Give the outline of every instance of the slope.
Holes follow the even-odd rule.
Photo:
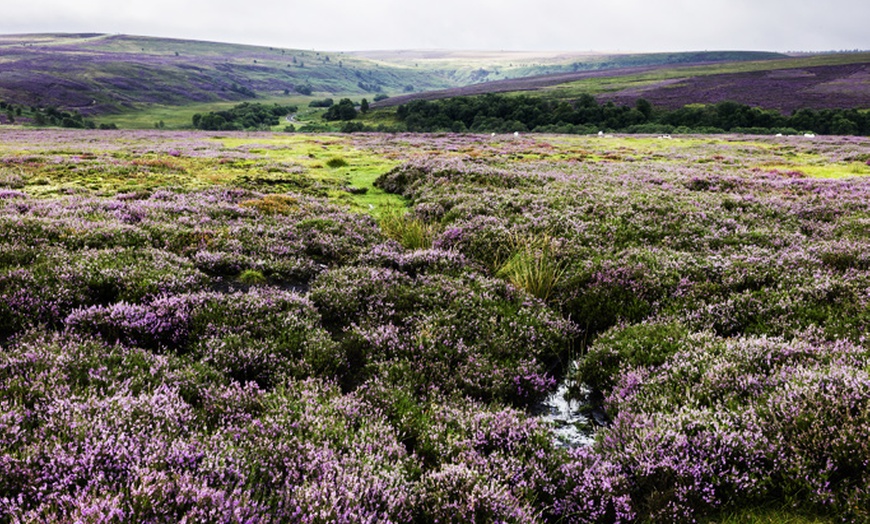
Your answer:
[[[145,104],[183,105],[200,102],[234,101],[292,93],[371,93],[401,91],[410,85],[417,89],[434,89],[455,86],[438,76],[399,66],[387,66],[360,58],[334,53],[119,35],[84,34],[0,35],[0,100],[20,105],[74,109],[86,115],[124,112]]]
[[[572,100],[584,94],[592,94],[602,101],[613,101],[618,104],[633,105],[638,98],[645,98],[657,106],[672,109],[695,103],[707,104],[728,101],[790,113],[797,109],[870,108],[870,53],[844,53],[757,60],[696,64],[664,64],[553,74],[511,79],[470,86],[395,97],[378,103],[377,107],[395,106],[416,99],[428,100],[491,93],[526,92],[551,99]]]

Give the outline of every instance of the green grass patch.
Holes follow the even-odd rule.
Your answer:
[[[398,165],[398,161],[354,145],[353,136],[288,134],[272,135],[263,134],[244,138],[235,137],[217,138],[226,148],[253,151],[270,160],[297,165],[304,170],[303,176],[321,185],[325,195],[358,211],[368,212],[376,215],[383,209],[406,206],[401,197],[387,193],[373,185],[374,179]]]
[[[542,300],[547,300],[565,272],[564,264],[557,257],[554,239],[549,235],[545,234],[538,236],[516,236],[511,239],[512,254],[501,266],[497,272],[497,276],[504,278],[517,287]]]
[[[842,163],[825,163],[821,162],[813,163],[799,163],[795,163],[764,166],[764,170],[803,175],[812,178],[837,179],[855,177],[861,177],[870,175],[870,165],[860,162]]]
[[[389,209],[382,212],[379,218],[379,225],[386,236],[398,242],[407,249],[426,249],[431,248],[433,242],[440,229],[439,224],[429,223],[397,209]]]
[[[131,111],[118,114],[101,116],[95,119],[96,124],[113,124],[122,129],[154,129],[158,123],[163,122],[165,129],[193,129],[192,122],[193,115],[228,110],[242,102],[240,101],[216,101],[205,103],[198,103],[186,105],[162,105],[158,104],[140,105]],[[272,96],[253,99],[248,101],[265,104],[294,105],[300,107],[294,122],[282,121],[279,126],[274,126],[273,131],[281,131],[286,126],[292,124],[298,127],[306,121],[317,121],[322,111],[312,109],[307,107],[312,97],[290,95],[292,96]]]

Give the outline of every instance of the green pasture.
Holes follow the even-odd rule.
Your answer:
[[[812,178],[821,178],[836,179],[870,175],[870,166],[865,163],[857,162],[848,162],[828,163],[821,160],[817,160],[806,163],[794,163],[764,166],[766,168],[772,171],[794,172],[799,173]]]
[[[803,143],[804,137],[788,137],[781,140],[731,136],[721,137],[698,135],[675,135],[670,138],[649,136],[617,135],[597,136],[537,135],[536,139],[543,144],[551,146],[505,156],[504,162],[544,160],[569,160],[593,162],[628,162],[645,161],[674,164],[711,164],[724,171],[753,170],[798,174],[814,178],[844,178],[870,175],[870,167],[866,159],[858,160],[833,161],[812,150],[798,150],[797,146]]]

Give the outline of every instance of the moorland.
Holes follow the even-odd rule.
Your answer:
[[[309,131],[341,131],[343,123],[324,124],[325,100],[349,99],[358,107],[363,99],[374,110],[344,130],[406,130],[410,127],[396,118],[395,107],[417,101],[496,93],[512,96],[519,92],[551,104],[574,104],[579,98],[592,96],[598,104],[633,108],[639,98],[664,112],[731,102],[788,117],[799,110],[826,111],[861,110],[870,106],[869,54],[860,52],[794,56],[761,52],[698,52],[637,54],[408,51],[340,53],[122,35],[87,34],[0,35],[0,122],[6,124],[189,129],[194,115],[229,110],[242,102],[298,107],[286,122],[269,126],[274,131],[288,126]],[[799,129],[835,134],[862,134],[848,127],[841,129]],[[536,127],[527,119],[513,117],[529,130]],[[574,120],[565,124],[607,124]],[[630,130],[604,125],[604,131]],[[486,132],[508,131],[492,125]],[[471,130],[472,118],[464,126]]]
[[[105,35],[22,35],[2,38],[0,157],[0,522],[605,523],[625,522],[780,523],[870,522],[870,140],[865,136],[823,136],[783,119],[781,136],[725,132],[726,118],[843,118],[863,127],[866,56],[850,54],[793,57],[750,54],[560,57],[434,53],[332,54]],[[399,132],[411,113],[423,121],[484,100],[528,114],[528,106],[596,114],[697,115],[718,134],[697,134],[688,124],[673,134],[615,134],[606,122],[578,121],[571,134],[513,133]],[[466,99],[401,100],[394,106],[356,99],[468,84],[487,77],[479,71],[581,75],[530,90]],[[711,87],[748,86],[758,78],[795,82],[800,109],[742,100],[693,99]],[[394,128],[397,132],[299,133],[338,128]],[[550,407],[568,397],[570,418],[553,417]],[[838,88],[855,94],[840,105],[826,105]],[[655,97],[669,89],[682,93],[679,106]],[[618,100],[641,89],[648,105]],[[140,84],[119,62],[143,71]]]
[[[314,135],[156,131],[8,130],[2,133],[0,236],[0,405],[0,513],[5,521],[73,521],[524,522],[726,521],[823,522],[868,520],[870,265],[868,258],[870,145],[865,138],[746,137],[692,138],[388,134]],[[564,381],[605,418],[578,428],[594,437],[591,445],[578,446],[562,441],[535,409]]]

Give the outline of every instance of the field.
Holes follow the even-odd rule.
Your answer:
[[[870,140],[861,137],[617,136],[406,134],[301,135],[277,133],[39,130],[2,129],[0,141],[0,522],[270,522],[357,523],[870,522]],[[568,388],[583,411],[566,423],[588,443],[566,440],[542,410],[555,391]]]

